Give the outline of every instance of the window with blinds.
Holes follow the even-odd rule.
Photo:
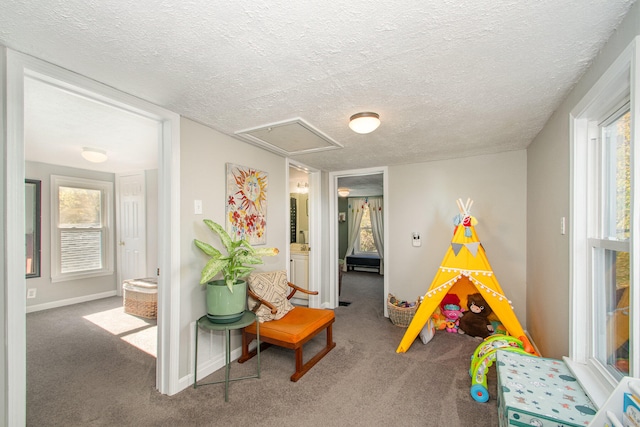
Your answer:
[[[111,209],[113,196],[113,186],[110,182],[55,176],[52,179],[52,277],[53,281],[59,281],[113,273],[113,265],[111,253],[112,239]]]

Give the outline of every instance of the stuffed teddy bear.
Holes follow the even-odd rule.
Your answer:
[[[467,296],[467,303],[468,311],[465,311],[459,321],[458,329],[458,333],[463,334],[467,334],[476,337],[485,338],[493,333],[493,327],[488,318],[492,311],[480,293],[475,293]]]

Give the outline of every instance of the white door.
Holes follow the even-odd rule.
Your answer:
[[[118,251],[119,261],[118,276],[120,285],[125,280],[146,277],[146,205],[145,180],[144,171],[128,174],[121,174],[117,176],[118,188]],[[118,296],[121,292],[121,286],[119,286]]]

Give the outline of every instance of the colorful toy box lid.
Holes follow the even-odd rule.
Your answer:
[[[499,414],[501,426],[524,426],[583,427],[588,425],[596,413],[596,408],[563,361],[531,356],[499,350],[497,353]]]

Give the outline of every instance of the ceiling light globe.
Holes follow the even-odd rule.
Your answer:
[[[354,132],[361,134],[366,134],[372,132],[378,128],[380,124],[379,114],[372,112],[362,112],[352,115],[350,119],[349,126]]]
[[[84,147],[81,153],[82,157],[88,161],[95,163],[101,163],[107,160],[107,156],[106,151],[100,149]]]

